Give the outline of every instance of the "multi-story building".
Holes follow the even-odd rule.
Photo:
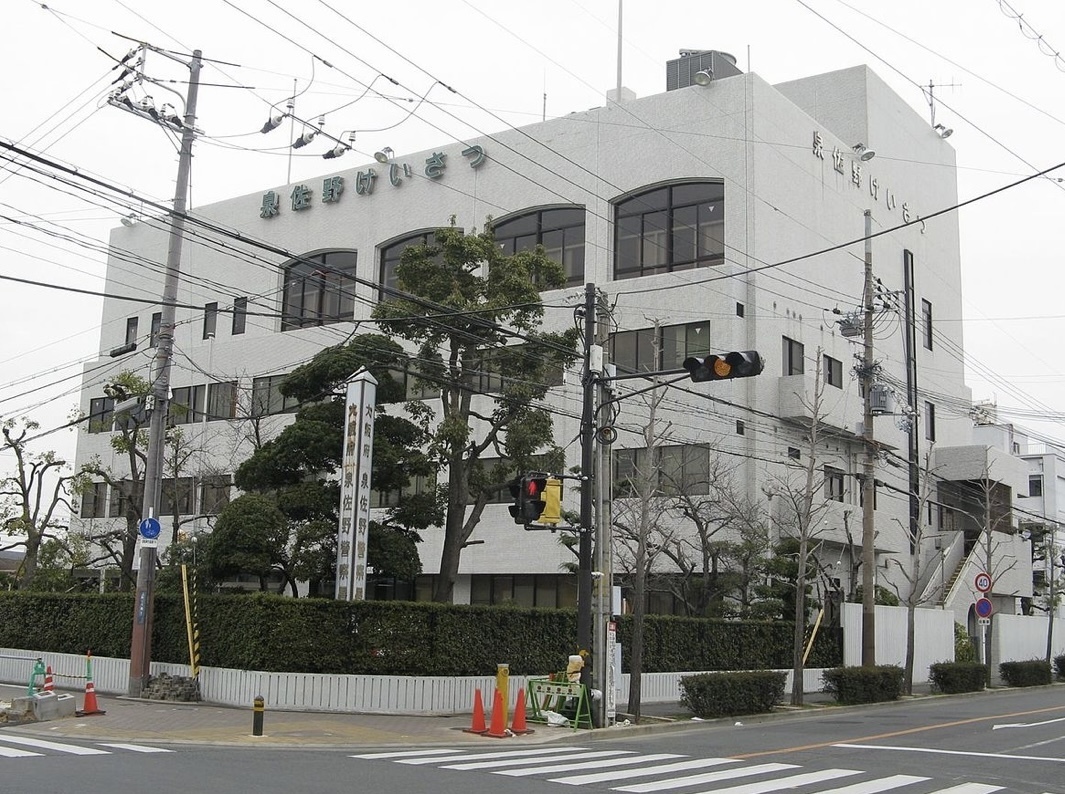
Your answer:
[[[706,384],[680,383],[666,389],[656,412],[664,465],[694,488],[706,488],[710,471],[729,473],[739,494],[779,515],[787,476],[815,455],[819,523],[811,547],[836,587],[851,594],[860,580],[861,470],[866,454],[860,376],[866,260],[875,278],[876,448],[875,548],[878,583],[901,585],[913,553],[935,562],[950,539],[914,546],[908,534],[919,477],[913,474],[934,443],[941,478],[971,480],[969,394],[963,379],[961,325],[937,320],[962,316],[958,215],[945,211],[958,203],[954,151],[942,136],[864,65],[772,86],[722,53],[686,53],[669,65],[669,90],[649,97],[614,96],[601,107],[468,141],[445,140],[426,152],[381,153],[380,162],[324,170],[320,178],[289,185],[251,185],[239,196],[197,209],[184,246],[172,384],[190,454],[171,491],[183,515],[211,515],[230,497],[229,475],[260,439],[289,423],[294,406],[276,390],[286,372],[366,325],[381,284],[393,286],[400,252],[450,221],[471,229],[491,218],[499,244],[509,251],[541,244],[566,267],[568,287],[544,294],[548,328],[569,328],[586,283],[598,285],[612,311],[611,362],[619,372],[677,370],[685,358],[715,351],[758,350],[766,364],[761,376]],[[455,600],[553,606],[573,603],[572,555],[551,533],[522,533],[508,516],[506,490],[486,511],[463,555]],[[119,472],[124,462],[109,444],[111,407],[102,387],[122,368],[148,375],[147,346],[160,314],[107,298],[101,325],[101,351],[138,340],[143,351],[113,362],[105,357],[85,368],[82,408],[93,420],[79,437],[78,463],[97,457]],[[150,219],[112,233],[106,292],[160,295],[167,238],[165,222]],[[581,373],[574,370],[549,393],[557,441],[576,465]],[[645,445],[646,401],[634,396],[617,403],[615,470],[629,471]],[[116,521],[124,507],[103,483],[82,504],[83,521]],[[440,531],[424,532],[422,596],[440,561]],[[619,397],[648,384],[616,383]],[[677,608],[662,595],[653,609]],[[816,406],[817,442],[808,443]],[[866,250],[867,217],[873,234]]]

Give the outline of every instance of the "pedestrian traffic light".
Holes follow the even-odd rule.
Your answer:
[[[710,354],[703,358],[689,357],[682,362],[682,366],[687,369],[693,382],[704,382],[749,377],[760,374],[764,368],[764,361],[757,351],[735,351],[727,353]]]
[[[534,524],[548,524],[553,525],[561,523],[562,480],[543,473],[530,473],[510,481],[508,486],[514,502],[508,508],[516,524],[523,525]]]

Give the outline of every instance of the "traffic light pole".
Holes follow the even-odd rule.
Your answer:
[[[863,308],[864,312],[863,360],[860,378],[864,386],[863,417],[864,460],[862,486],[863,512],[862,551],[862,605],[861,664],[866,667],[875,666],[875,520],[874,515],[876,450],[873,431],[872,388],[874,381],[874,359],[873,336],[874,302],[872,259],[872,224],[871,211],[864,210],[865,240]]]
[[[164,459],[166,426],[168,411],[170,374],[177,295],[185,221],[187,194],[195,129],[196,111],[201,65],[201,50],[195,50],[189,66],[190,74],[169,238],[160,322],[151,382],[154,404],[150,415],[148,446],[146,453],[142,518],[158,516]],[[147,685],[150,674],[156,547],[143,542],[139,556],[130,658],[128,696],[140,697]]]
[[[583,393],[583,405],[580,430],[581,450],[581,491],[578,542],[578,590],[577,642],[579,650],[592,651],[592,559],[593,511],[594,499],[593,476],[595,457],[595,398],[599,382],[600,373],[593,370],[592,352],[596,342],[596,312],[597,294],[595,284],[588,283],[585,290],[584,321],[584,361],[582,381]],[[586,664],[581,673],[581,683],[591,687],[591,671]],[[596,665],[605,665],[609,661],[602,657],[602,649],[597,649],[601,658],[592,661]]]

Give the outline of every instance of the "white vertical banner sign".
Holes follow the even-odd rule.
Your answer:
[[[370,507],[371,475],[374,417],[377,381],[367,370],[361,368],[347,383],[340,513],[338,534],[335,596],[337,600],[363,600],[366,596],[367,547]]]

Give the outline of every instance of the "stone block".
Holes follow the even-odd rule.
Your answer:
[[[76,698],[69,694],[61,693],[57,695],[57,709],[59,718],[71,717],[75,716],[76,710]]]
[[[58,698],[55,692],[38,692],[33,697],[33,711],[35,718],[39,721],[45,721],[55,719],[59,716]]]

